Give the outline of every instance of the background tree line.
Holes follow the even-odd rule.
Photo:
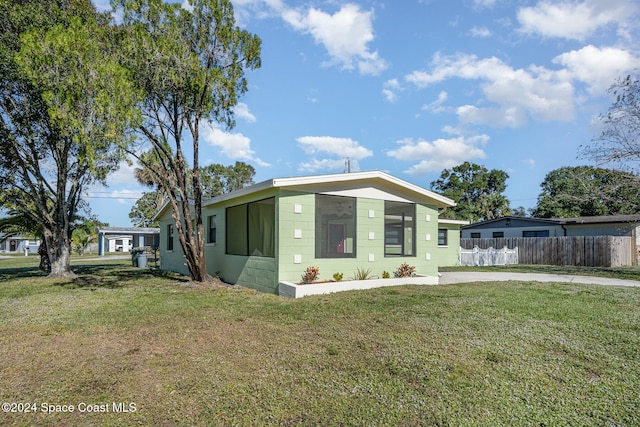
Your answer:
[[[431,189],[455,201],[458,205],[447,209],[443,216],[452,219],[468,220],[473,223],[508,215],[547,218],[565,218],[587,216],[635,214],[640,213],[640,180],[637,175],[629,171],[587,166],[564,167],[548,172],[542,183],[536,206],[527,212],[523,206],[512,210],[508,199],[503,194],[507,186],[508,173],[500,170],[489,170],[483,166],[466,162],[451,169],[445,169],[438,180],[431,182]]]

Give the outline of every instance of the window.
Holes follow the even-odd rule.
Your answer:
[[[473,238],[481,238],[481,233],[479,232],[472,232],[470,237]]]
[[[208,243],[216,243],[217,236],[216,215],[213,215],[208,217]]]
[[[549,237],[549,230],[532,230],[530,231],[523,231],[523,237]]]
[[[385,212],[384,216],[385,228],[385,256],[415,256],[415,229],[414,225],[415,209],[415,204],[408,203],[385,201]]]
[[[226,250],[227,254],[249,256],[275,257],[275,197],[228,208],[226,210]]]
[[[493,238],[503,238],[504,236],[504,232],[493,232],[492,235]]]
[[[171,252],[174,248],[174,225],[172,224],[168,224],[167,227],[167,250]]]
[[[354,258],[356,254],[356,199],[351,197],[336,196],[316,194],[315,203],[315,245],[316,243],[315,254],[316,258]]]
[[[447,246],[448,242],[448,230],[446,229],[438,229],[438,245],[441,246]]]

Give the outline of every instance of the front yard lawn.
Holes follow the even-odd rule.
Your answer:
[[[49,281],[31,267],[4,269],[0,259],[0,402],[31,404],[32,413],[0,412],[0,425],[241,425],[473,426],[640,425],[640,288],[604,287],[572,284],[492,283],[437,286],[412,286],[348,292],[291,300],[239,288],[195,286],[177,276],[133,268],[125,261],[109,265],[83,265],[76,269],[82,276],[75,281]]]

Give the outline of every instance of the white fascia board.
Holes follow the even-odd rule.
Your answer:
[[[364,172],[358,172],[338,174],[331,174],[271,179],[239,190],[212,198],[203,202],[203,206],[207,206],[272,188],[302,187],[311,185],[337,183],[345,183],[358,181],[377,180],[381,180],[394,185],[402,187],[408,190],[429,198],[435,201],[443,207],[451,206],[455,206],[455,202],[448,198],[380,171],[366,171]]]
[[[440,219],[439,217],[438,222],[439,223],[444,224],[459,225],[463,226],[465,225],[469,225],[470,223],[470,221],[462,220],[444,219]]]

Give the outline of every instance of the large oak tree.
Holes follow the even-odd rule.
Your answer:
[[[640,181],[636,175],[623,171],[587,166],[559,168],[548,173],[541,185],[541,190],[536,207],[533,211],[534,216],[544,218],[564,218],[586,216],[629,214],[636,214],[640,207]]]
[[[72,276],[69,266],[72,233],[86,187],[95,182],[103,182],[108,174],[116,168],[123,157],[125,147],[130,141],[126,129],[134,125],[137,116],[135,106],[137,90],[130,82],[128,71],[120,65],[114,53],[117,49],[108,17],[97,13],[89,0],[23,1],[0,0],[0,205],[24,215],[39,226],[53,277]]]
[[[447,209],[445,216],[451,219],[467,220],[471,222],[475,222],[497,218],[511,213],[508,199],[503,194],[506,188],[507,173],[501,170],[494,169],[489,171],[486,167],[467,162],[449,169],[445,169],[438,180],[431,182],[431,188],[456,202],[456,206]]]

